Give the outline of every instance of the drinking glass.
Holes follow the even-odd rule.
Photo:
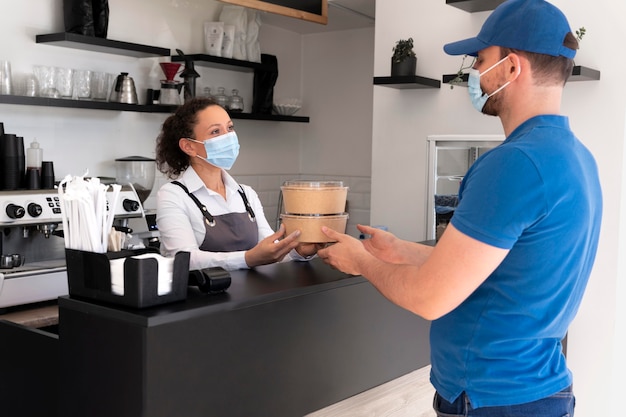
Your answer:
[[[94,71],[91,75],[91,98],[94,100],[99,100],[104,101],[108,100],[108,96],[112,85],[113,75],[109,73],[104,72],[100,72]]]
[[[91,78],[92,72],[89,70],[75,70],[73,75],[72,98],[75,99],[83,99],[81,100],[89,99],[91,95]]]
[[[55,86],[59,93],[62,98],[72,98],[73,74],[74,70],[70,68],[56,67],[56,73]]]
[[[56,87],[56,71],[55,67],[49,66],[36,65],[33,67],[33,71],[38,81],[40,89],[39,95],[42,97],[48,97],[57,98],[60,96],[59,92]]]
[[[10,62],[5,60],[0,60],[0,94],[7,95],[12,94],[12,88],[11,69]]]

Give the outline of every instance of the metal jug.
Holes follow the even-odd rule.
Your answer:
[[[109,101],[113,102],[131,104],[137,104],[138,102],[136,90],[135,86],[134,81],[126,72],[122,72],[116,78],[111,92],[109,97]]]

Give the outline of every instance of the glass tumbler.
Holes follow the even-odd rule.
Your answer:
[[[91,78],[92,72],[89,70],[75,70],[73,75],[72,94],[72,99],[79,99],[83,100],[90,99],[91,95]]]
[[[108,100],[108,96],[112,85],[113,75],[109,73],[103,72],[94,71],[91,75],[91,99],[94,100],[104,101]]]
[[[56,72],[55,67],[49,66],[35,65],[33,68],[33,72],[38,81],[39,85],[39,95],[42,97],[47,97],[56,98],[60,97],[59,92],[56,87]]]
[[[13,93],[12,89],[11,66],[9,61],[4,60],[0,60],[0,94],[5,95],[9,95]]]
[[[56,70],[55,86],[59,93],[62,98],[72,98],[73,74],[74,70],[70,68],[57,67]]]

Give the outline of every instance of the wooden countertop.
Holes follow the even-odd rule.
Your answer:
[[[18,308],[10,309],[6,314],[0,314],[0,320],[4,320],[19,324],[31,328],[39,328],[51,326],[58,324],[58,306],[55,300],[52,302],[35,304],[31,305],[21,306]]]

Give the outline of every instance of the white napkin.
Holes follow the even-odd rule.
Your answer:
[[[111,280],[112,286],[111,290],[113,294],[124,296],[124,266],[125,258],[119,258],[110,260],[110,266]]]
[[[134,259],[147,259],[149,258],[156,259],[158,264],[158,274],[157,295],[164,295],[170,293],[172,289],[173,267],[174,261],[174,257],[164,257],[159,254],[149,253],[131,257]],[[119,295],[124,295],[124,263],[127,258],[120,258],[118,259],[110,260],[110,264],[112,288],[112,293]]]

